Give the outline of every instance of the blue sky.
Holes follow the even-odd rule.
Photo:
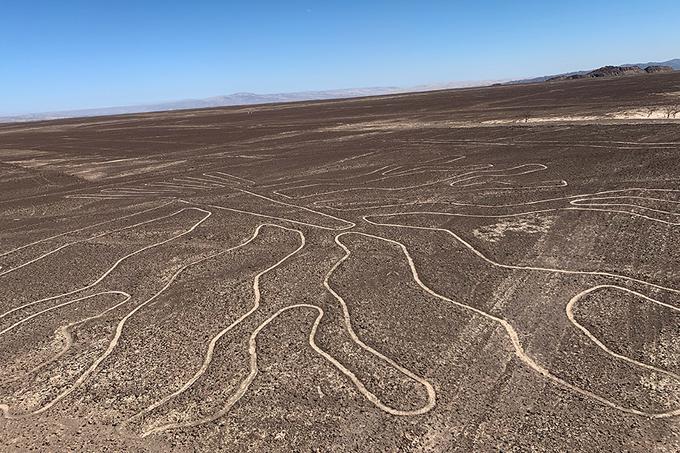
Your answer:
[[[464,80],[506,79],[583,69],[609,64],[680,58],[680,0],[505,1],[369,1],[172,1],[36,1],[6,0],[0,7],[0,114],[36,112],[145,103],[186,98],[198,98],[244,91],[263,93],[372,86],[406,86]]]

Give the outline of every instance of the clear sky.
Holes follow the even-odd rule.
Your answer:
[[[559,1],[545,0],[351,1],[313,0],[241,1],[64,0],[40,1],[7,0],[0,3],[0,114],[8,114],[136,104],[220,95],[244,91],[263,93],[374,86],[408,86],[452,81],[506,79],[592,68],[606,64],[631,63],[680,57],[680,0],[579,0]]]

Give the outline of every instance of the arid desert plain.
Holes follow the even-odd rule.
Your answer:
[[[345,100],[182,111],[0,125],[0,451],[348,451],[679,451],[680,441],[680,73],[479,88]]]

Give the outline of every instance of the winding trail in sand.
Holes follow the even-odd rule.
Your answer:
[[[0,335],[5,333],[26,322],[36,317],[53,310],[78,302],[106,294],[114,294],[123,296],[123,300],[115,304],[95,315],[81,319],[59,327],[54,336],[63,338],[63,345],[61,350],[53,356],[26,372],[14,376],[14,377],[0,381],[0,385],[16,381],[37,372],[46,366],[56,361],[67,353],[73,345],[74,341],[71,332],[72,328],[103,317],[108,313],[116,309],[129,301],[132,296],[124,291],[103,291],[87,296],[81,297],[53,307],[43,310],[23,319],[1,332]]]
[[[263,227],[279,228],[288,231],[298,233],[300,240],[300,245],[293,251],[271,266],[258,273],[253,280],[253,294],[254,300],[251,308],[228,326],[212,337],[208,345],[202,364],[195,374],[177,390],[169,394],[128,419],[129,422],[148,413],[172,400],[187,390],[204,375],[211,363],[213,358],[215,347],[222,337],[239,325],[256,311],[260,306],[261,299],[260,284],[261,277],[272,271],[300,252],[305,246],[306,242],[304,234],[300,231],[274,224],[261,224],[256,229],[252,237],[238,247],[244,246],[256,239]]]
[[[654,413],[642,411],[634,408],[625,407],[594,393],[576,386],[557,376],[548,369],[539,364],[525,352],[515,328],[506,320],[466,304],[454,300],[436,292],[423,283],[419,276],[413,260],[406,246],[401,242],[366,233],[349,232],[345,234],[357,234],[388,242],[397,246],[401,249],[411,270],[412,278],[425,291],[433,296],[492,321],[503,327],[513,347],[516,357],[527,366],[550,381],[562,387],[617,410],[625,413],[659,419],[673,417],[680,415],[680,408],[668,411]],[[338,239],[344,234],[340,233],[336,238],[336,242],[346,249]],[[640,363],[632,359],[626,358],[628,362],[636,364]],[[667,371],[663,371],[667,375],[675,377],[676,375]],[[642,364],[645,368],[650,369],[651,365]]]
[[[70,234],[82,231],[99,226],[146,213],[151,211],[160,209],[171,204],[173,201],[169,201],[157,206],[127,215],[121,216],[111,220],[100,222],[61,233],[29,243],[23,245],[10,250],[0,253],[0,257],[9,255],[23,249],[48,241]]]
[[[184,208],[170,215],[177,215],[186,211],[196,211],[204,213],[203,217],[190,228],[167,239],[148,245],[126,255],[119,259],[107,270],[92,282],[80,288],[70,291],[27,303],[9,310],[0,315],[0,319],[4,318],[13,313],[39,303],[48,301],[75,294],[91,288],[95,286],[105,279],[109,275],[122,263],[128,259],[143,252],[152,248],[160,246],[180,238],[191,233],[211,216],[212,212],[199,208],[191,207],[193,208]]]
[[[74,245],[85,243],[108,235],[156,222],[168,218],[175,216],[182,212],[182,210],[176,212],[144,221],[131,225],[99,233],[85,239],[82,239],[69,242],[47,252],[37,257],[0,273],[0,277],[39,261],[51,255]],[[3,314],[0,318],[4,317]]]
[[[375,394],[368,390],[358,377],[336,359],[319,347],[314,341],[319,324],[325,313],[319,306],[308,304],[298,304],[282,308],[256,328],[252,333],[249,340],[250,370],[249,374],[241,383],[235,393],[231,395],[221,410],[207,417],[191,421],[164,424],[142,432],[142,437],[170,430],[191,427],[211,422],[225,415],[245,394],[258,373],[256,339],[262,329],[285,311],[295,308],[304,307],[316,309],[319,313],[309,337],[310,346],[350,379],[361,394],[381,410],[392,415],[411,416],[427,413],[436,406],[436,394],[433,386],[425,379],[417,375],[368,345],[359,338],[353,329],[348,308],[343,298],[331,288],[328,280],[338,267],[350,256],[351,252],[337,239],[344,234],[362,234],[347,232],[336,236],[336,243],[345,250],[345,256],[338,260],[325,276],[324,285],[342,306],[344,324],[352,340],[363,349],[385,362],[406,376],[424,386],[427,393],[427,403],[416,410],[402,410],[391,407],[382,402]],[[254,282],[255,304],[249,311],[211,339],[203,364],[196,374],[180,388],[127,420],[126,424],[145,415],[180,395],[191,387],[207,370],[212,360],[215,346],[222,336],[242,322],[258,308],[260,302],[259,277],[272,270],[300,251],[305,245],[304,235],[298,231],[302,241],[301,246],[276,264],[257,275]]]
[[[613,351],[603,343],[584,326],[576,320],[574,313],[574,307],[584,296],[603,289],[612,289],[630,294],[647,301],[664,307],[672,310],[680,312],[680,308],[663,302],[645,295],[636,291],[616,285],[597,285],[580,292],[571,298],[566,306],[566,314],[571,323],[585,334],[591,341],[608,354],[616,358],[646,369],[668,376],[680,382],[680,375],[658,367],[631,358]]]

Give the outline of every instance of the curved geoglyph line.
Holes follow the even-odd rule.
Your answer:
[[[436,404],[436,395],[433,386],[425,379],[417,375],[362,341],[355,332],[352,326],[351,318],[348,305],[342,296],[332,288],[329,281],[334,272],[351,256],[351,251],[339,239],[346,235],[353,234],[369,236],[379,238],[378,236],[370,235],[366,233],[350,232],[344,232],[335,236],[335,243],[339,245],[343,250],[345,254],[341,259],[336,262],[326,275],[323,283],[326,288],[340,304],[343,314],[345,325],[353,341],[363,349],[390,365],[406,376],[424,386],[428,395],[426,404],[421,408],[411,411],[403,411],[391,408],[378,400],[374,401],[370,398],[380,409],[393,415],[419,415],[430,411]]]
[[[389,180],[393,180],[397,177],[436,172],[451,172],[463,170],[478,170],[492,168],[494,164],[475,164],[459,167],[448,167],[440,165],[424,165],[412,167],[407,167],[403,165],[390,164],[362,174],[342,178],[343,181],[379,174],[381,177],[364,181],[360,184],[369,184]],[[272,193],[288,198],[306,198],[304,197],[295,197],[282,193],[283,189],[289,191],[304,188],[318,186],[342,186],[344,182],[338,182],[338,178],[305,178],[295,181],[286,181],[270,184],[260,185],[259,188],[269,188],[273,186],[288,185],[292,186],[273,190]],[[461,156],[446,161],[447,164],[452,163],[465,158],[467,156]]]
[[[85,193],[73,195],[67,195],[66,198],[105,199],[121,199],[151,197],[157,197],[171,198],[172,194],[190,193],[214,189],[221,189],[233,186],[234,184],[253,183],[253,181],[218,171],[219,172],[205,173],[199,176],[187,176],[175,177],[168,181],[158,181],[149,183],[145,183],[142,187],[118,187],[101,189],[98,193]]]
[[[533,163],[528,164],[524,164],[500,170],[491,169],[487,170],[478,170],[461,175],[459,176],[468,176],[462,179],[458,176],[451,179],[455,179],[449,182],[449,186],[454,186],[464,182],[475,180],[483,177],[492,178],[514,176],[519,176],[532,173],[539,171],[547,170],[547,166],[543,164]],[[522,170],[518,172],[512,173],[515,170]]]
[[[477,191],[485,191],[522,190],[552,189],[554,189],[568,186],[567,180],[547,180],[545,181],[540,181],[535,185],[516,186],[510,185],[502,187],[485,187],[482,185],[487,183],[485,182],[475,182],[457,186],[460,188],[464,188],[466,192]],[[467,188],[472,186],[481,186],[483,187],[474,187],[472,190]],[[499,182],[506,185],[508,183]]]
[[[10,414],[10,407],[6,404],[0,404],[0,408],[5,418],[15,419],[28,417],[42,413],[48,410],[53,406],[68,396],[85,382],[113,352],[122,336],[123,330],[128,320],[143,308],[163,294],[186,269],[209,259],[237,249],[252,241],[252,238],[245,242],[235,246],[193,261],[184,265],[178,269],[160,290],[151,297],[139,304],[129,312],[118,322],[114,335],[107,348],[81,376],[68,388],[62,392],[49,402],[38,409],[27,413],[19,414]],[[194,230],[213,213],[197,208],[193,208],[209,214],[201,220],[193,227],[182,235]]]
[[[676,192],[680,193],[680,190],[668,189],[649,189],[631,188],[562,197],[524,203],[503,205],[487,205],[453,202],[455,201],[438,202],[456,206],[463,206],[469,208],[483,208],[487,209],[500,208],[512,208],[568,200],[570,206],[565,207],[544,209],[511,214],[488,214],[488,215],[446,212],[442,211],[404,211],[385,215],[389,216],[425,214],[477,218],[510,217],[550,212],[565,211],[584,211],[605,212],[615,214],[622,214],[672,226],[680,225],[680,221],[672,222],[633,211],[637,210],[672,216],[680,216],[680,213],[643,206],[631,203],[599,203],[595,201],[610,200],[642,200],[678,204],[680,201],[651,197],[631,196],[623,195],[619,196],[599,197],[597,195],[645,190],[652,191]],[[314,203],[317,207],[344,212],[381,209],[432,204],[432,202],[424,202],[416,201],[391,204],[340,208],[329,204],[341,200],[321,200]],[[629,209],[613,209],[617,207]],[[378,215],[370,215],[368,217],[374,217]]]
[[[517,333],[512,325],[505,320],[468,305],[453,300],[438,294],[423,284],[417,276],[417,272],[409,254],[408,259],[414,277],[420,286],[440,299],[448,301],[458,306],[472,311],[503,326],[515,349],[515,353],[520,360],[535,371],[557,384],[612,408],[626,413],[654,418],[666,418],[680,415],[680,408],[663,412],[647,412],[632,408],[622,406],[606,398],[572,384],[554,375],[546,368],[538,364],[524,352]],[[678,294],[680,290],[656,284],[633,278],[606,272],[592,271],[578,271],[550,268],[527,266],[518,266],[498,263],[488,258],[459,236],[446,228],[426,227],[386,223],[372,222],[368,217],[398,216],[398,213],[362,217],[369,223],[378,226],[389,226],[403,228],[444,232],[451,235],[459,242],[477,256],[486,262],[494,266],[507,269],[525,270],[580,275],[589,275],[613,278],[638,283],[660,290],[672,292]],[[671,372],[654,367],[624,356],[613,353],[611,356],[648,369],[660,372],[674,378],[678,376]],[[585,332],[573,318],[569,320],[592,340],[596,339],[589,332]],[[678,310],[674,307],[651,298],[634,291],[630,291],[635,294],[639,294],[651,301]],[[382,238],[382,239],[399,245],[406,255],[408,252],[407,247],[400,242]],[[598,340],[594,343],[607,352],[611,351]],[[615,287],[625,291],[631,290],[615,285],[603,285]],[[583,293],[576,296],[576,301]]]
[[[66,243],[35,258],[0,273],[0,277],[39,261],[55,253],[72,246],[90,241],[118,232],[134,228],[168,218],[172,217],[182,212],[181,210],[174,213],[158,217],[116,229],[99,233],[85,239],[77,240]],[[3,314],[0,318],[4,317]]]
[[[291,199],[304,199],[319,196],[365,190],[370,191],[386,191],[388,192],[410,190],[418,188],[427,187],[453,180],[466,176],[473,178],[480,172],[495,171],[497,170],[486,170],[492,168],[494,164],[475,164],[468,167],[473,167],[472,170],[428,182],[399,187],[376,187],[372,186],[354,187],[313,193],[296,197],[284,194],[279,191],[272,191],[276,194]],[[409,176],[409,174],[404,174],[400,175],[393,175],[365,182],[365,184],[373,183],[398,177]],[[466,167],[454,167],[449,169],[433,170],[425,170],[418,172],[421,173],[432,171],[439,171],[452,172],[464,170]],[[285,189],[291,190],[321,185],[319,184],[307,184]],[[524,164],[520,166],[497,171],[509,171],[521,167],[533,165],[543,165],[541,164]],[[537,170],[526,171],[530,173]]]
[[[680,293],[680,290],[649,282],[636,278],[608,272],[598,271],[589,271],[573,270],[535,266],[528,266],[505,264],[495,261],[489,258],[461,237],[449,229],[444,228],[419,226],[391,223],[384,223],[372,221],[368,218],[389,217],[398,217],[402,215],[408,215],[414,213],[397,213],[393,214],[380,214],[363,216],[362,218],[368,223],[377,226],[381,226],[442,232],[452,236],[458,242],[475,255],[487,263],[493,266],[506,269],[535,271],[579,275],[587,275],[605,277],[623,280],[633,282],[662,290],[676,293]],[[507,216],[518,216],[549,211],[543,210],[525,213],[509,215]],[[434,214],[451,215],[447,213],[427,212],[413,212],[417,214]]]
[[[548,369],[539,364],[525,352],[515,328],[506,320],[466,304],[456,301],[438,293],[431,289],[421,281],[412,258],[406,246],[401,242],[365,233],[350,232],[346,234],[356,234],[381,240],[391,243],[400,247],[406,258],[413,278],[420,287],[433,296],[481,316],[498,324],[503,327],[511,342],[516,356],[527,366],[554,383],[617,410],[625,413],[659,419],[673,417],[680,415],[680,408],[662,412],[648,412],[620,405],[595,393],[576,386],[555,375]],[[628,362],[654,371],[658,371],[675,379],[680,379],[676,374],[635,360],[612,352],[612,356],[622,359]],[[586,330],[582,329],[591,339],[595,339],[598,346],[607,352],[611,351]],[[644,296],[647,299],[668,307],[672,306]],[[609,285],[626,291],[626,288]],[[576,296],[576,300],[583,295],[582,293]],[[572,320],[578,328],[579,324]],[[642,294],[630,291],[635,294]]]
[[[118,260],[106,271],[94,281],[80,288],[53,296],[52,296],[27,303],[9,310],[0,315],[0,319],[4,318],[9,315],[20,310],[24,309],[39,303],[48,301],[71,295],[86,290],[95,286],[105,279],[109,275],[122,263],[131,257],[157,246],[163,245],[191,233],[212,215],[212,212],[199,208],[184,208],[169,216],[174,216],[186,211],[198,211],[206,214],[190,228],[170,238],[141,248],[124,256]]]
[[[283,307],[262,323],[250,334],[249,341],[250,371],[247,377],[242,381],[237,390],[227,401],[224,407],[216,413],[204,418],[190,422],[164,424],[142,433],[140,437],[145,437],[170,430],[186,428],[196,426],[214,421],[226,415],[237,402],[244,396],[259,372],[257,361],[257,338],[261,331],[282,314],[286,311],[301,308],[309,308],[317,311],[317,315],[308,337],[308,342],[312,349],[333,365],[337,369],[351,380],[359,392],[376,406],[394,415],[416,415],[402,411],[397,411],[383,404],[373,393],[368,390],[357,376],[331,355],[318,346],[315,340],[320,323],[324,316],[324,312],[321,307],[311,304],[297,304]]]
[[[300,238],[300,245],[293,251],[277,262],[273,265],[260,272],[254,277],[253,284],[253,289],[254,299],[253,306],[244,314],[211,338],[201,366],[192,377],[177,390],[167,395],[160,400],[149,406],[129,419],[128,422],[133,420],[165,404],[183,393],[196,383],[205,373],[210,365],[214,354],[215,347],[222,337],[239,325],[251,315],[259,308],[261,299],[260,284],[260,278],[264,275],[272,271],[301,251],[304,247],[306,243],[304,234],[300,231],[274,224],[261,224],[256,229],[252,237],[238,247],[244,246],[256,239],[260,233],[260,230],[265,226],[273,227],[297,233]]]
[[[356,334],[352,327],[349,311],[345,301],[330,286],[328,280],[332,274],[349,256],[349,251],[341,242],[335,241],[346,251],[346,255],[331,268],[324,279],[324,285],[341,304],[345,326],[352,340],[363,349],[385,362],[403,374],[421,384],[425,387],[428,397],[427,403],[421,408],[406,411],[393,408],[383,403],[375,394],[368,390],[358,377],[336,359],[319,347],[314,341],[319,324],[324,314],[323,310],[316,305],[302,304],[284,307],[257,327],[252,333],[249,341],[250,367],[249,375],[243,380],[235,393],[231,395],[223,408],[210,416],[191,421],[165,424],[143,432],[142,437],[170,430],[196,426],[213,421],[223,416],[243,397],[258,373],[256,339],[260,331],[282,313],[287,310],[299,307],[314,308],[320,312],[309,336],[309,342],[313,349],[327,360],[352,381],[359,392],[368,400],[380,409],[390,414],[406,416],[423,414],[430,411],[436,405],[436,396],[433,386],[426,380],[418,376],[363,342]],[[301,246],[272,266],[258,274],[254,280],[253,288],[255,296],[254,306],[246,313],[212,338],[202,365],[192,378],[179,389],[141,411],[126,421],[126,425],[167,403],[192,387],[206,372],[212,360],[215,347],[222,337],[256,311],[260,304],[259,278],[282,264],[300,251],[305,245],[304,234],[300,231],[278,226],[290,231],[297,231],[301,238]]]
[[[613,289],[631,294],[654,304],[656,304],[672,310],[680,312],[680,308],[663,302],[645,295],[636,291],[616,285],[597,285],[583,291],[572,297],[566,306],[566,314],[571,323],[584,333],[591,341],[608,354],[616,358],[630,363],[637,366],[651,370],[651,371],[666,375],[680,382],[680,375],[672,372],[631,358],[622,354],[616,353],[603,343],[584,326],[575,319],[574,312],[574,307],[584,296],[603,289]]]
[[[646,188],[633,187],[629,188],[608,190],[567,196],[557,197],[526,202],[494,205],[487,205],[476,203],[468,203],[458,202],[451,200],[447,201],[448,204],[456,206],[463,206],[467,207],[492,209],[497,208],[508,208],[533,205],[558,201],[572,200],[577,202],[575,205],[579,203],[579,198],[597,197],[602,195],[617,194],[634,191],[643,192],[674,193],[680,194],[680,189]],[[677,203],[676,201],[663,199],[658,199],[666,202]],[[624,198],[632,198],[628,196],[620,196]],[[643,197],[641,198],[653,199],[649,197]]]
[[[427,390],[428,398],[426,405],[411,411],[404,411],[388,406],[366,388],[356,375],[315,343],[315,337],[324,313],[321,307],[311,304],[297,304],[283,307],[259,325],[249,336],[250,372],[220,410],[210,416],[187,422],[164,424],[143,432],[143,437],[164,431],[203,424],[224,416],[246,393],[257,375],[257,339],[262,330],[287,310],[302,308],[316,310],[318,314],[309,336],[309,345],[352,381],[359,392],[381,410],[392,415],[417,415],[426,413],[436,406],[436,396],[433,386],[425,379],[413,373],[363,342],[353,330],[349,310],[343,298],[331,287],[329,280],[333,274],[352,254],[341,240],[345,235],[354,234],[385,241],[399,247],[406,258],[414,281],[427,293],[462,309],[470,311],[503,327],[519,360],[527,366],[553,383],[610,407],[627,413],[654,418],[663,418],[680,415],[680,409],[657,413],[646,412],[624,406],[563,380],[538,363],[525,352],[514,327],[506,320],[437,293],[422,283],[407,247],[401,242],[366,233],[346,231],[335,235],[335,243],[343,249],[345,254],[324,277],[324,286],[341,305],[344,323],[353,341],[363,349],[423,386]],[[674,203],[680,202],[659,198],[632,196],[604,196],[638,190],[674,193],[680,190],[630,188],[498,206],[450,202],[455,206],[466,206],[478,208],[494,208],[527,206],[567,199],[571,206],[502,215],[477,215],[427,211],[421,211],[366,215],[361,218],[373,226],[408,228],[446,232],[474,254],[488,263],[501,268],[605,277],[641,284],[656,289],[680,294],[679,290],[608,272],[570,270],[502,264],[488,258],[449,229],[376,222],[370,219],[416,214],[434,214],[467,217],[510,217],[566,210],[580,210],[624,213],[671,225],[679,224],[650,216],[656,214],[675,216],[679,213],[622,202],[633,200]],[[305,245],[305,237],[301,231],[271,223],[259,225],[250,239],[236,246],[189,263],[178,270],[161,290],[129,312],[119,323],[106,351],[85,371],[71,387],[37,410],[26,414],[10,414],[9,406],[0,404],[4,418],[20,418],[44,412],[70,394],[90,377],[115,349],[128,319],[167,290],[185,269],[213,257],[244,246],[254,240],[264,225],[297,232],[301,238],[300,247],[269,268],[256,275],[253,285],[255,303],[251,309],[210,340],[201,368],[181,388],[134,415],[129,421],[149,413],[189,389],[204,375],[213,359],[214,350],[221,338],[251,315],[260,305],[259,278],[299,252]],[[677,311],[680,309],[632,290],[616,285],[599,285],[581,292],[572,298],[565,309],[570,322],[602,350],[616,358],[678,380],[677,374],[614,352],[574,318],[573,307],[585,295],[602,288],[615,288]],[[374,188],[378,190],[397,191],[445,182],[452,186],[463,187],[479,185],[479,178],[523,175],[546,169],[544,164],[525,164],[506,169],[478,169],[446,179],[405,188]],[[244,189],[234,188],[241,192],[282,205],[308,211],[346,224],[336,228],[222,206],[211,207],[332,231],[348,230],[354,227],[356,223],[305,207],[283,202]],[[230,175],[203,174],[204,177],[175,178],[176,183],[160,183],[162,192],[186,189],[203,190],[222,187],[227,183],[235,183],[227,177],[250,183],[255,182]],[[74,294],[96,285],[124,259],[149,248],[170,241],[177,237],[142,249],[124,257],[96,282],[78,290],[30,303],[1,315],[0,318],[36,303]],[[371,172],[382,171],[385,178],[414,175],[428,166],[410,168],[390,165]],[[29,316],[0,332],[1,335],[43,314],[102,293],[68,301]],[[70,327],[104,315],[128,301],[130,297],[97,315],[62,328],[59,334],[66,337]],[[132,197],[150,195],[149,190],[124,187],[118,195]],[[322,206],[329,209],[346,210],[374,209],[404,205],[404,204],[345,209]],[[493,190],[520,190],[541,188],[507,186]],[[71,345],[67,338],[67,347],[46,363],[52,362],[65,353]],[[210,211],[197,208],[188,208],[208,213],[190,232],[210,216]],[[323,193],[334,193],[366,189],[359,187]],[[615,208],[635,209],[651,214],[647,215]],[[319,194],[296,197],[278,194],[287,198],[308,198]],[[30,372],[44,367],[44,363]]]
[[[292,219],[258,213],[251,211],[238,209],[225,206],[213,205],[207,205],[208,207],[260,217],[288,222],[295,224],[326,230],[334,231],[352,229],[356,223],[328,214],[303,206],[301,206],[273,199],[257,193],[242,189],[236,189],[239,191],[277,204],[302,210],[339,222],[343,223],[347,226],[341,227],[330,227]],[[191,203],[185,200],[178,199],[183,203]]]
[[[107,294],[123,295],[124,300],[115,304],[95,315],[81,319],[59,327],[55,333],[55,337],[60,337],[64,339],[64,344],[61,350],[49,359],[43,362],[26,372],[8,379],[0,381],[0,385],[16,381],[37,372],[60,358],[68,352],[72,346],[74,342],[73,338],[70,332],[72,328],[103,317],[108,313],[116,309],[126,303],[131,299],[131,295],[123,291],[103,291],[91,295],[78,298],[56,306],[46,309],[24,318],[0,332],[0,335],[4,334],[25,323],[32,319],[54,310],[85,300]]]
[[[118,217],[114,219],[96,223],[88,226],[68,231],[32,242],[5,252],[0,253],[0,257],[9,255],[23,249],[60,237],[73,233],[78,232],[98,226],[117,221],[152,211],[160,209],[173,203],[172,201],[163,203],[159,206],[154,207],[130,214]]]

